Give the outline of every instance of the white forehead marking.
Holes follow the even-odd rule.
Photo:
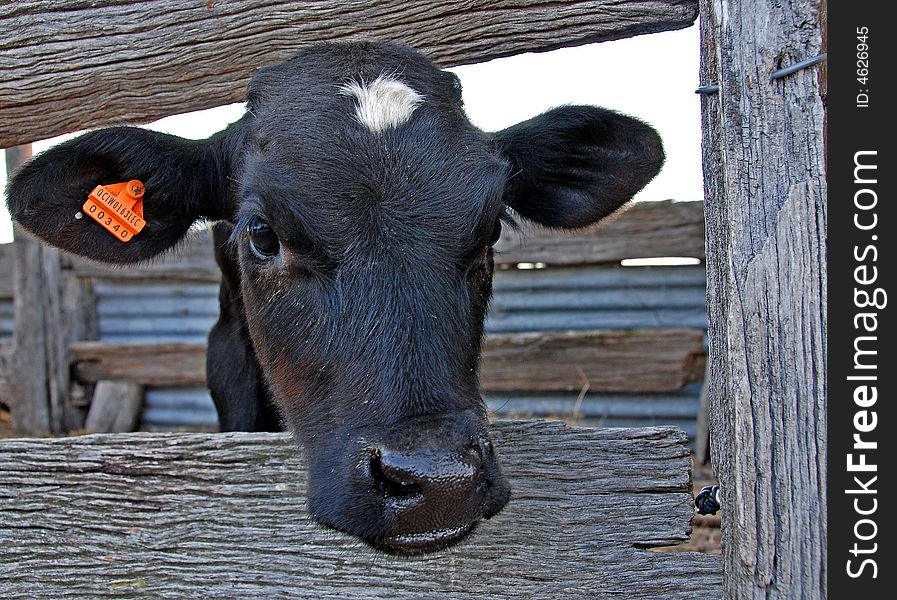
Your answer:
[[[424,97],[407,85],[392,76],[380,75],[373,82],[366,84],[353,81],[343,85],[340,89],[341,95],[354,96],[357,101],[355,114],[357,119],[375,134],[390,128],[396,127],[408,121],[414,111],[423,101]]]

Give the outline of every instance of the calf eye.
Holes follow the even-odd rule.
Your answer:
[[[252,250],[258,255],[262,257],[269,257],[278,254],[280,247],[279,239],[271,227],[267,223],[261,222],[256,222],[251,224],[248,228],[249,239]]]
[[[497,219],[495,223],[493,231],[491,235],[489,244],[494,245],[500,238],[502,231],[502,223],[501,219]]]

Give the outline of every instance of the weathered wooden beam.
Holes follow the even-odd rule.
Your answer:
[[[11,281],[14,316],[12,349],[6,364],[5,391],[12,406],[13,428],[20,433],[60,433],[80,428],[83,423],[83,415],[72,405],[70,390],[70,357],[68,348],[71,341],[86,336],[95,324],[92,318],[92,300],[83,293],[90,288],[90,283],[70,276],[63,270],[60,252],[41,243],[14,226],[15,243],[10,245],[13,257],[11,272],[5,274]],[[31,146],[27,145],[5,150],[9,176],[31,157]]]
[[[80,381],[90,383],[103,380],[127,381],[143,385],[170,386],[204,384],[206,376],[206,343],[133,343],[77,342],[71,348],[75,359],[74,374]]]
[[[62,281],[59,252],[42,244],[14,227],[13,297],[14,315],[14,332],[12,348],[6,366],[6,385],[12,412],[13,428],[22,434],[63,433],[75,419],[68,400],[69,384],[69,363],[66,346],[67,338],[60,316],[62,305]],[[11,175],[31,157],[30,144],[5,150],[8,175]]]
[[[64,294],[69,285],[61,269],[59,252],[34,239],[15,226],[16,260],[14,274],[14,311],[13,342],[7,366],[7,388],[12,406],[13,428],[20,433],[34,434],[47,433],[62,433],[81,426],[81,417],[71,406],[69,390],[70,381],[68,345],[72,338],[70,304]]]
[[[703,331],[689,329],[648,329],[550,332],[494,335],[487,337],[481,365],[481,387],[490,392],[521,390],[542,391],[578,391],[585,387],[592,391],[615,392],[650,392],[673,391],[702,378],[704,366]],[[76,363],[73,371],[80,381],[120,380],[155,386],[205,384],[205,343],[163,343],[147,344],[92,342],[77,342],[71,346]]]
[[[704,214],[702,202],[686,201],[638,202],[616,215],[596,225],[579,231],[563,232],[539,227],[523,221],[518,231],[506,227],[497,246],[496,264],[514,264],[522,262],[541,262],[550,265],[571,265],[616,262],[627,258],[664,257],[670,256],[704,258]]]
[[[773,70],[821,53],[822,37],[818,0],[748,3],[731,0],[702,1],[702,82],[719,84],[721,93],[703,98],[703,141],[707,223],[707,263],[712,461],[721,487],[723,548],[726,574],[725,598],[826,598],[826,400],[826,233],[827,219],[823,127],[825,112],[817,69],[805,69],[773,82],[766,79]]]
[[[139,384],[121,381],[103,381],[97,382],[84,425],[84,431],[91,433],[121,433],[135,431],[139,421],[140,410],[143,402],[143,388]]]
[[[704,366],[703,331],[689,329],[646,329],[642,330],[618,330],[543,332],[489,336],[486,340],[481,363],[481,387],[487,391],[507,391],[520,390],[543,391],[563,390],[570,391],[586,390],[606,392],[656,392],[677,390],[690,383],[702,380]]]
[[[14,272],[14,310],[13,341],[7,364],[7,372],[10,376],[7,380],[14,429],[24,434],[45,434],[55,430],[61,433],[61,419],[51,417],[48,362],[46,347],[47,337],[43,302],[47,289],[43,267],[46,262],[43,258],[45,252],[51,257],[57,254],[55,250],[43,246],[37,240],[29,239],[16,230],[16,262]]]
[[[606,429],[571,428],[553,421],[504,421],[492,425],[497,449],[514,492],[503,513],[481,524],[471,539],[443,552],[414,559],[399,559],[375,553],[350,537],[320,528],[305,514],[305,473],[298,447],[288,434],[125,434],[42,440],[5,440],[0,443],[0,594],[5,598],[205,597],[424,598],[610,597],[687,599],[719,597],[721,584],[720,557],[700,554],[650,552],[646,547],[675,544],[687,538],[692,516],[689,455],[684,434],[674,428]]]
[[[81,129],[111,124],[144,122],[166,116],[243,100],[246,82],[258,67],[287,59],[311,42],[364,39],[401,42],[418,48],[446,67],[526,52],[547,50],[686,27],[697,17],[697,0],[473,0],[462,4],[432,0],[380,0],[373,2],[338,2],[331,0],[285,0],[261,3],[250,0],[211,1],[186,3],[175,0],[104,0],[96,3],[79,0],[21,0],[0,6],[0,148],[7,147]]]

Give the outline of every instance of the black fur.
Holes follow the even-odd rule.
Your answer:
[[[222,272],[222,277],[219,294],[220,311],[218,320],[209,333],[207,365],[207,383],[210,389],[218,412],[220,429],[224,431],[281,431],[280,420],[263,378],[262,371],[254,352],[247,328],[246,318],[241,295],[240,272],[233,248],[229,242],[233,227],[224,220],[213,225],[213,236],[216,260]]]
[[[496,514],[507,501],[510,493],[491,448],[477,370],[493,268],[491,247],[509,206],[523,216],[551,227],[582,227],[612,213],[657,173],[664,158],[656,132],[637,120],[595,107],[562,107],[490,136],[471,126],[463,111],[458,81],[413,50],[388,44],[355,43],[314,45],[286,63],[261,70],[250,83],[246,116],[206,142],[192,142],[131,127],[95,131],[43,153],[13,178],[8,191],[11,213],[23,227],[65,250],[113,263],[146,259],[175,244],[197,218],[215,220],[216,257],[222,271],[220,318],[209,337],[208,381],[224,430],[270,430],[283,425],[296,433],[306,449],[309,466],[309,509],[320,522],[353,534],[386,551],[412,553],[442,548],[460,539],[481,518]],[[145,182],[146,228],[127,245],[116,241],[90,219],[73,219],[93,185],[137,178]],[[354,119],[355,99],[338,91],[348,81],[370,82],[382,74],[395,76],[426,98],[406,124],[375,134]],[[278,236],[279,251],[268,257],[253,247],[253,232],[265,230],[267,248],[272,242],[267,225]]]

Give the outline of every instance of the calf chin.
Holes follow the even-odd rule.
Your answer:
[[[414,555],[440,550],[460,541],[472,531],[480,520],[494,516],[508,503],[511,489],[502,475],[482,414],[468,410],[450,414],[409,418],[387,429],[372,426],[338,433],[323,441],[312,439],[306,442],[309,465],[309,511],[316,520],[326,526],[356,536],[378,550],[397,555]]]

